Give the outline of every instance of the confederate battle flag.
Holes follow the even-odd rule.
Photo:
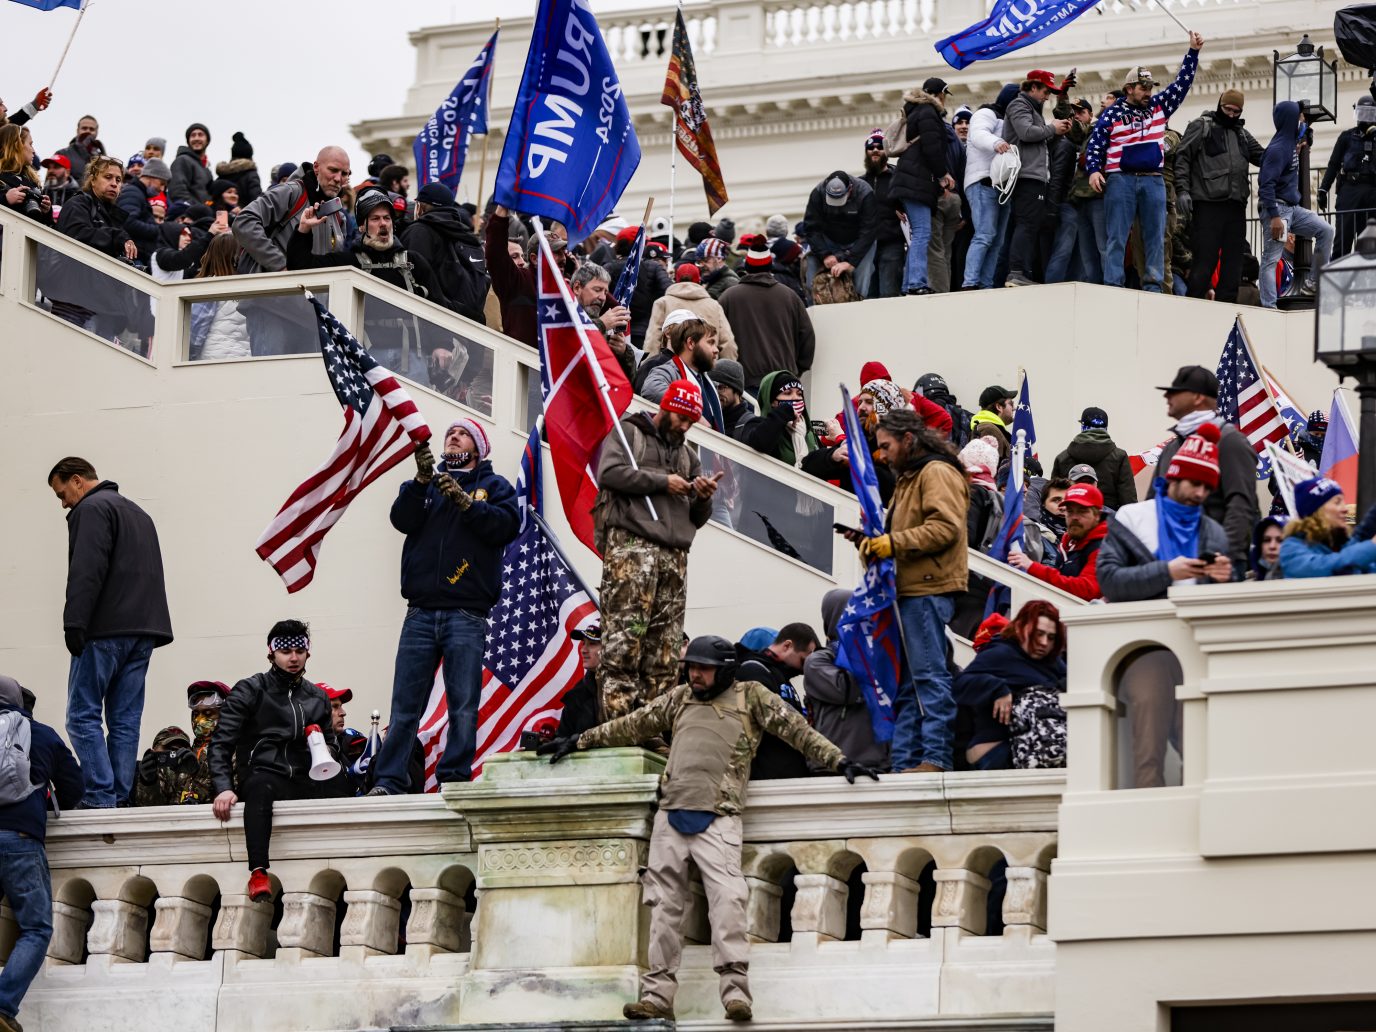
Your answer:
[[[676,111],[675,134],[678,150],[702,176],[709,212],[713,214],[729,201],[706,113],[699,90],[695,65],[681,8],[677,13],[670,60],[661,103]]]

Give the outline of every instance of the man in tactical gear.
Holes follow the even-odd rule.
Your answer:
[[[727,1017],[735,1022],[752,1019],[745,908],[748,892],[741,870],[742,815],[752,758],[765,732],[783,739],[819,766],[842,773],[852,784],[857,775],[878,779],[875,770],[847,760],[838,748],[808,726],[805,719],[758,681],[736,681],[736,653],[733,644],[718,636],[702,636],[690,642],[685,657],[689,680],[631,713],[574,736],[557,738],[536,750],[555,762],[576,750],[638,743],[672,731],[672,745],[660,786],[660,807],[654,821],[644,885],[644,900],[652,909],[647,969],[640,1001],[626,1005],[622,1012],[627,1019],[671,1018],[682,944],[681,927],[690,892],[690,861],[698,867],[706,893],[713,940],[713,960]]]
[[[1355,104],[1356,125],[1342,132],[1336,140],[1317,194],[1318,209],[1329,209],[1329,190],[1337,179],[1336,231],[1337,239],[1332,257],[1340,257],[1350,252],[1355,236],[1363,230],[1368,219],[1376,217],[1376,99],[1364,94]]]

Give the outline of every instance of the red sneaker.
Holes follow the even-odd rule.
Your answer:
[[[246,892],[253,902],[269,901],[272,897],[272,887],[268,877],[263,869],[255,869],[251,874]]]

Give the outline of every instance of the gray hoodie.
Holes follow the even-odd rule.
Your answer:
[[[1008,105],[1002,129],[1002,138],[1006,141],[1018,145],[1022,167],[1017,178],[1046,182],[1050,181],[1050,168],[1048,155],[1048,142],[1055,134],[1055,128],[1047,124],[1043,111],[1043,106],[1034,101],[1027,92],[1020,92]]]
[[[887,770],[889,765],[889,745],[875,742],[868,707],[853,674],[836,666],[838,621],[852,593],[850,589],[838,588],[828,592],[822,601],[821,612],[828,644],[812,653],[804,662],[804,689],[807,704],[817,731],[841,749],[849,760],[880,770]],[[836,774],[833,770],[824,769],[809,762],[809,769],[814,774]]]

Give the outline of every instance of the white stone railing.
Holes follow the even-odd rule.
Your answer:
[[[51,823],[48,846],[54,886],[54,933],[46,964],[20,1015],[30,1027],[265,1030],[614,1017],[635,992],[647,912],[640,904],[637,872],[644,864],[660,759],[635,749],[578,753],[557,767],[518,753],[489,762],[484,781],[431,796],[277,804],[272,849],[273,902],[248,901],[240,812],[223,826],[203,806],[71,813]],[[1025,771],[894,777],[852,786],[837,778],[754,784],[747,809],[744,854],[756,1013],[761,1021],[826,1020],[829,1028],[863,1028],[898,1018],[1020,1016],[1019,1028],[1050,1028],[1054,948],[1046,937],[1046,880],[1054,854],[1062,773]],[[705,906],[699,887],[689,914],[679,1018],[718,1016]],[[0,915],[0,960],[14,943],[8,909]]]
[[[933,29],[937,0],[770,0],[766,4],[766,42],[770,47],[781,48],[820,45],[866,39],[889,39],[926,34]]]

